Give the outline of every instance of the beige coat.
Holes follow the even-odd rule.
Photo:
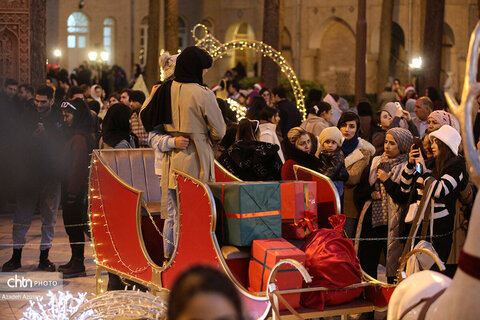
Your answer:
[[[173,80],[171,91],[172,124],[165,125],[165,130],[167,134],[174,136],[185,136],[190,138],[190,142],[186,150],[173,149],[172,151],[166,153],[162,161],[162,203],[165,203],[163,195],[167,188],[174,189],[176,185],[173,169],[177,169],[188,174],[197,179],[206,182],[215,180],[214,173],[214,153],[213,146],[221,140],[225,134],[226,126],[220,109],[218,106],[214,93],[206,87],[193,83],[180,83]]]
[[[323,130],[324,129],[328,127],[332,126],[328,121],[321,117],[311,114],[309,114],[306,120],[301,124],[301,128],[302,128],[306,131],[312,133],[317,137],[318,137]]]
[[[259,140],[263,142],[265,142],[278,145],[279,147],[278,154],[283,164],[285,161],[280,142],[276,133],[276,129],[277,125],[272,123],[263,123],[259,125],[260,132],[260,136]]]
[[[349,217],[354,218],[358,218],[359,213],[356,208],[354,202],[354,189],[359,184],[362,173],[369,163],[372,157],[375,152],[375,148],[367,141],[359,138],[359,143],[354,151],[345,158],[345,166],[349,174],[349,179],[344,185],[344,214]]]

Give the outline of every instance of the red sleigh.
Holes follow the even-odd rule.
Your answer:
[[[181,172],[176,171],[179,214],[177,245],[170,260],[164,262],[162,237],[163,221],[160,216],[160,198],[159,181],[154,172],[154,154],[152,149],[126,149],[124,150],[94,150],[92,157],[90,177],[89,210],[92,238],[97,266],[97,293],[101,292],[101,271],[105,270],[148,287],[153,294],[170,289],[179,274],[194,265],[202,264],[212,266],[225,272],[237,288],[251,317],[255,319],[263,319],[270,315],[271,301],[276,305],[277,295],[305,290],[328,290],[323,288],[294,289],[277,291],[273,296],[267,292],[248,292],[248,257],[241,254],[230,256],[223,252],[216,238],[215,231],[217,220],[217,213],[212,193],[207,185]],[[385,309],[393,287],[371,280],[351,287],[365,287],[366,299],[359,299],[347,304],[326,307],[323,311],[308,309],[292,310],[305,318],[310,318],[358,313]],[[313,172],[297,167],[296,172],[298,178],[315,181],[322,186],[321,202],[331,209],[331,215],[339,212],[338,194],[329,181]],[[299,262],[283,260],[275,266],[269,279],[269,283],[275,282],[276,270],[284,263],[291,264],[300,271],[307,282],[311,277]],[[239,180],[217,164],[216,173],[218,181],[234,181]],[[290,315],[290,311],[281,311],[285,315]]]

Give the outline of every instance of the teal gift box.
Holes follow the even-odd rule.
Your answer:
[[[264,239],[277,238],[281,237],[281,197],[280,184],[277,182],[227,182],[223,183],[210,183],[208,184],[215,198],[217,209],[217,233],[223,241],[229,244],[237,246],[250,246],[253,240],[260,239]]]

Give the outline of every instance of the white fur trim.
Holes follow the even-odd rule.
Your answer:
[[[360,160],[364,157],[364,154],[357,148],[349,155],[345,158],[345,167],[347,168],[354,164],[355,163]]]

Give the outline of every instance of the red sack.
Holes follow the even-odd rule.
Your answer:
[[[359,259],[357,257],[353,242],[345,237],[343,227],[346,219],[344,215],[333,215],[328,218],[334,229],[321,229],[314,232],[310,235],[302,248],[306,255],[305,267],[313,278],[312,283],[304,284],[304,287],[323,287],[331,289],[340,289],[353,284],[361,282],[361,271]],[[363,288],[354,288],[356,289],[309,292],[302,293],[301,297],[301,301],[304,306],[320,310],[324,309],[325,305],[335,305],[345,303],[353,300],[362,294]]]

